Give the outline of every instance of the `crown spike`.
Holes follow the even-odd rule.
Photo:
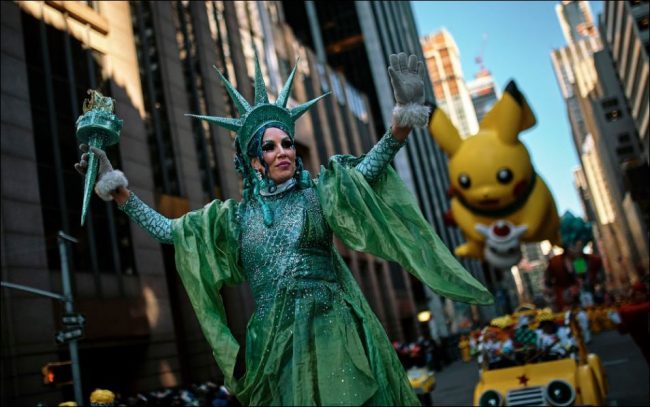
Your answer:
[[[253,43],[253,47],[255,62],[255,81],[254,85],[255,91],[255,105],[258,105],[264,103],[268,104],[269,102],[266,86],[264,80],[259,62],[256,48]]]
[[[331,92],[328,92],[318,97],[300,105],[290,110],[291,117],[294,122],[302,115],[307,111],[317,102],[321,99],[331,94]]]
[[[275,103],[278,106],[287,108],[286,107],[291,90],[294,78],[297,68],[299,60],[299,56],[296,63],[289,76],[286,82]]]
[[[192,117],[197,119],[206,121],[220,126],[236,132],[241,128],[242,124],[241,119],[219,117],[213,116],[198,115],[190,114],[185,114],[185,116]]]
[[[250,112],[252,109],[248,102],[246,100],[234,87],[223,75],[219,69],[214,65],[212,66],[216,71],[219,77],[222,81],[227,91],[234,103],[241,117],[242,116]]]

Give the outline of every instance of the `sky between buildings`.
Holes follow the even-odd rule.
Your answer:
[[[492,73],[498,87],[502,90],[510,79],[515,79],[520,90],[524,94],[537,118],[537,126],[520,134],[520,139],[528,148],[535,168],[551,189],[560,215],[569,210],[576,215],[583,216],[583,209],[574,185],[573,172],[580,163],[573,143],[565,105],[552,68],[550,53],[552,49],[567,46],[555,10],[556,1],[411,1],[420,37],[445,27],[453,37],[459,49],[465,81],[472,80],[479,67],[474,58],[482,51],[483,65]],[[603,8],[602,1],[589,1],[595,22]]]

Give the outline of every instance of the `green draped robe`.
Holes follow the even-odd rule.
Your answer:
[[[371,186],[354,167],[360,159],[336,155],[322,171],[312,188],[295,188],[266,199],[275,217],[271,227],[263,225],[261,210],[257,202],[215,201],[174,221],[172,227],[178,271],[215,358],[225,377],[226,385],[245,405],[419,405],[387,336],[332,242],[334,234],[352,249],[369,253],[398,263],[437,293],[455,300],[478,304],[492,303],[492,295],[459,264],[423,217],[412,195],[390,166]],[[246,374],[237,380],[233,375],[235,362],[240,346],[228,327],[220,290],[224,284],[236,284],[249,281],[257,306],[248,324],[246,339]]]

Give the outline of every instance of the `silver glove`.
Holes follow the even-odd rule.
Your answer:
[[[109,160],[104,151],[98,148],[94,147],[90,147],[90,149],[94,155],[98,158],[99,165],[98,170],[98,179],[101,179],[103,175],[109,172],[114,170]],[[79,148],[83,153],[80,159],[80,162],[74,165],[74,167],[80,174],[84,176],[86,175],[89,157],[88,151],[89,147],[85,144],[81,144]]]
[[[403,52],[398,54],[393,54],[389,56],[390,64],[388,70],[392,85],[396,102],[399,104],[404,105],[411,103],[420,104],[424,104],[425,99],[424,88],[424,65],[422,61],[418,61],[416,55],[412,54],[408,56]]]
[[[90,147],[90,151],[98,158],[98,167],[97,182],[95,186],[95,191],[103,200],[108,201],[113,199],[111,193],[119,188],[128,186],[128,181],[122,172],[118,170],[114,170],[105,152],[97,147]],[[73,166],[81,175],[85,176],[88,168],[89,155],[88,151],[89,147],[85,143],[78,146],[83,153],[79,162]]]
[[[418,61],[417,57],[413,54],[408,57],[404,52],[397,54],[393,54],[389,56],[390,64],[388,70],[391,81],[396,102],[393,112],[393,123],[398,126],[403,127],[425,127],[428,123],[430,111],[429,106],[424,105],[425,100],[424,85],[424,80],[425,68],[422,61]]]

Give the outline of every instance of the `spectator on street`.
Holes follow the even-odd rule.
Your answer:
[[[650,303],[648,299],[648,291],[647,282],[639,281],[632,286],[628,302],[619,307],[620,323],[617,328],[621,334],[629,333],[642,352],[648,364],[650,364],[650,339],[648,321],[650,309]]]

